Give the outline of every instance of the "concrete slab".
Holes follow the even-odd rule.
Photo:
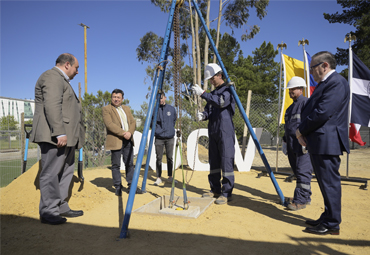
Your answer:
[[[157,212],[160,214],[165,214],[174,216],[187,217],[192,218],[196,218],[199,216],[200,212],[200,207],[198,206],[188,206],[190,207],[186,210],[183,209],[183,207],[179,207],[175,206],[171,208],[167,207],[162,209]]]
[[[145,205],[133,211],[134,213],[167,216],[171,216],[185,218],[194,219],[198,217],[216,200],[213,198],[200,198],[188,197],[189,204],[189,208],[185,211],[183,197],[175,197],[175,202],[172,208],[169,208],[169,200],[170,196],[165,195],[160,197]]]

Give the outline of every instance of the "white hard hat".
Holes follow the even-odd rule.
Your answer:
[[[286,89],[288,89],[300,87],[306,87],[306,83],[304,79],[300,77],[296,76],[292,78],[291,79],[288,83]]]
[[[208,64],[205,68],[204,74],[205,80],[207,80],[211,78],[219,72],[222,71],[221,67],[219,65],[212,63],[210,64]]]

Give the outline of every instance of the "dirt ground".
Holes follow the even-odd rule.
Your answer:
[[[188,219],[158,215],[149,215],[132,213],[129,225],[129,238],[118,239],[120,233],[128,197],[127,192],[121,197],[115,196],[111,178],[111,172],[108,168],[84,170],[85,181],[82,186],[75,175],[71,188],[70,205],[72,209],[84,210],[84,216],[76,218],[69,218],[66,224],[55,226],[40,223],[38,209],[40,195],[36,179],[39,168],[38,163],[6,187],[1,188],[1,254],[80,254],[206,254],[360,254],[370,254],[370,191],[359,188],[365,183],[342,181],[342,220],[340,236],[321,236],[309,234],[302,231],[305,227],[304,221],[308,219],[317,219],[323,211],[323,201],[316,179],[312,180],[312,203],[306,209],[294,212],[286,210],[278,201],[278,197],[270,178],[266,176],[257,178],[259,172],[255,170],[245,173],[235,172],[236,183],[233,194],[234,200],[227,205],[212,205],[196,219]],[[135,196],[133,210],[147,204],[162,195],[170,195],[171,185],[167,182],[158,187],[153,185],[156,173],[149,169],[146,193]],[[356,151],[351,154],[350,177],[370,179],[370,164],[368,159],[370,149]],[[200,197],[203,192],[208,190],[207,172],[198,172],[186,171],[186,179],[190,181],[186,188],[188,197]],[[296,181],[285,182],[286,175],[275,174],[278,183],[285,196],[292,196]],[[341,175],[346,177],[346,158],[342,157]],[[176,183],[175,196],[182,196],[182,184]],[[182,170],[176,170],[176,179],[180,180]],[[140,174],[138,186],[142,186],[143,169]]]

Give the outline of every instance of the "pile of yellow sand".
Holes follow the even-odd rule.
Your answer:
[[[39,214],[38,210],[39,206],[40,196],[38,176],[39,168],[39,163],[36,163],[35,165],[8,185],[0,190],[1,196],[1,214],[5,214],[12,215],[38,218]],[[81,210],[88,210],[95,207],[95,205],[103,202],[109,195],[110,191],[100,190],[88,181],[85,181],[83,185],[83,189],[81,189],[81,183],[77,177],[73,175],[70,191],[71,196],[70,203],[71,208]]]

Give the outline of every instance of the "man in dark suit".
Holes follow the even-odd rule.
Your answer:
[[[123,91],[119,89],[112,90],[111,99],[111,104],[108,105],[102,108],[102,112],[103,120],[107,130],[107,135],[105,148],[107,150],[111,150],[111,156],[113,184],[116,190],[115,194],[120,197],[122,193],[121,174],[120,170],[121,160],[121,156],[123,156],[123,161],[125,165],[126,175],[126,180],[128,184],[128,190],[130,187],[134,172],[133,158],[134,154],[134,148],[133,150],[134,142],[133,135],[136,128],[136,122],[133,116],[132,116],[130,107],[122,104],[124,95]],[[141,193],[138,189],[136,193]]]
[[[82,120],[81,105],[79,100],[70,84],[70,82],[78,72],[79,64],[77,59],[72,54],[64,53],[59,56],[56,61],[56,66],[42,74],[37,81],[35,88],[35,113],[33,121],[33,131],[30,138],[32,142],[38,143],[41,149],[41,165],[42,169],[40,173],[40,190],[41,194],[39,210],[41,222],[53,225],[61,224],[66,222],[66,217],[77,217],[83,215],[83,211],[79,211],[71,210],[66,200],[68,197],[68,192],[74,171],[75,149],[80,149],[84,142],[85,131]]]
[[[314,55],[311,62],[310,71],[318,85],[302,110],[301,116],[302,121],[296,132],[296,136],[302,146],[306,146],[311,156],[311,160],[318,183],[324,199],[325,210],[318,220],[307,220],[306,224],[313,226],[305,228],[305,232],[316,234],[327,234],[338,235],[341,221],[341,179],[339,171],[340,163],[340,156],[345,151],[349,154],[348,123],[348,108],[350,93],[349,87],[347,81],[339,74],[335,72],[336,64],[334,56],[330,52],[324,51]]]

